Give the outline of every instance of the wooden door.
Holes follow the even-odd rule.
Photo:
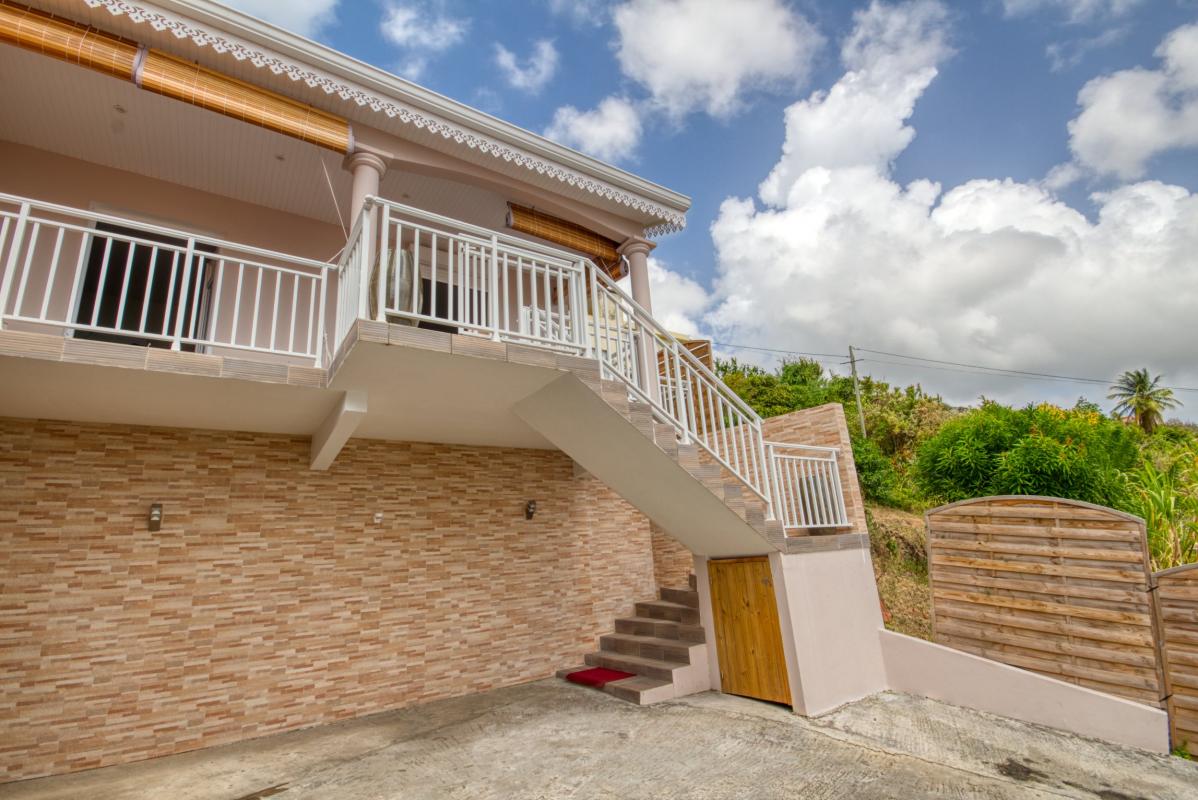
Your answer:
[[[776,601],[768,556],[749,558],[712,560],[708,563],[717,652],[723,692],[790,705],[791,700]]]

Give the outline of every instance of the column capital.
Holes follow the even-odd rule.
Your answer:
[[[628,238],[617,247],[617,252],[622,255],[630,256],[640,254],[649,254],[656,247],[656,243],[643,238],[634,236]]]
[[[366,166],[372,168],[381,178],[387,170],[387,162],[380,156],[368,151],[363,150],[359,150],[345,157],[343,161],[343,168],[353,173],[359,166]]]

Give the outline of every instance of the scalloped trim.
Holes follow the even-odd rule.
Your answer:
[[[169,16],[164,12],[122,0],[83,0],[90,8],[102,7],[115,16],[125,15],[135,24],[148,24],[157,31],[168,31],[180,39],[189,39],[198,46],[211,48],[218,53],[227,53],[240,61],[248,61],[255,66],[323,90],[407,124],[438,134],[445,138],[591,193],[660,219],[661,223],[645,230],[646,235],[655,236],[682,230],[686,223],[685,215],[559,165],[548,162],[521,150],[453,124],[439,117],[343,83],[332,77],[255,48],[247,43],[207,29],[192,21]]]

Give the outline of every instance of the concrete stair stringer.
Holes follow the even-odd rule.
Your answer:
[[[630,406],[605,385],[601,396],[572,373],[567,373],[517,403],[512,410],[522,420],[682,543],[692,553],[713,558],[761,555],[777,551],[778,546],[753,524],[758,515],[747,511],[742,497],[730,498],[732,505],[724,500],[724,492],[717,493],[678,461],[678,445],[663,438],[650,436],[629,419]],[[738,492],[729,488],[729,495],[743,495],[747,488]]]

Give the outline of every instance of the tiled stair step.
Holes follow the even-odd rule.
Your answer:
[[[658,423],[654,425],[654,440],[660,449],[673,457],[677,457],[679,445],[675,429],[669,425]]]
[[[591,666],[599,666],[631,673],[643,677],[664,681],[672,681],[674,671],[688,666],[681,663],[648,658],[626,654],[601,651],[594,653],[590,653],[585,656],[585,662]]]
[[[620,699],[640,705],[646,705],[674,698],[675,689],[672,682],[640,676],[637,676],[605,684],[604,691]]]
[[[635,603],[635,611],[637,616],[674,621],[692,625],[699,623],[699,613],[697,609],[689,606],[662,600],[644,601]]]
[[[702,643],[706,640],[703,628],[697,624],[686,624],[673,621],[638,616],[616,619],[615,624],[616,633],[623,633],[669,639],[676,639],[687,642]]]
[[[620,633],[602,635],[600,639],[600,651],[624,655],[629,655],[682,664],[693,664],[694,648],[702,648],[702,644],[694,642],[686,642],[676,639],[663,638]]]
[[[697,591],[690,589],[661,588],[660,593],[660,599],[671,602],[689,606],[695,608],[699,608],[699,599]]]

